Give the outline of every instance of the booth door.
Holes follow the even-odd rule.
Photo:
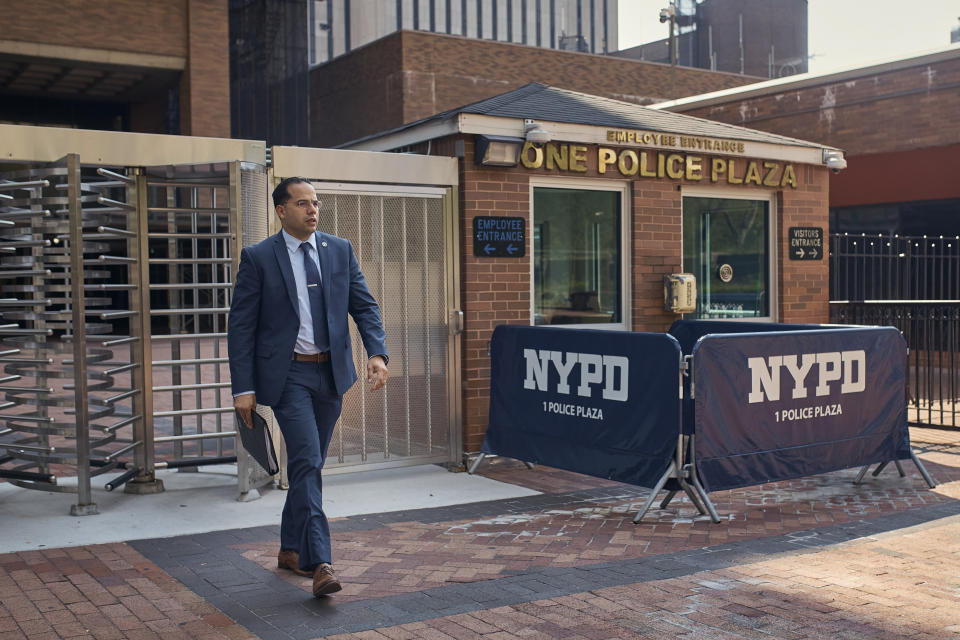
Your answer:
[[[718,319],[757,318],[772,318],[771,301],[774,297],[772,289],[771,212],[770,201],[722,197],[683,197],[683,271],[695,274],[697,289],[697,309],[689,317]]]
[[[459,456],[459,424],[455,402],[459,381],[455,359],[455,336],[449,322],[458,305],[454,287],[455,237],[453,202],[451,189],[367,184],[330,184],[315,182],[321,204],[318,229],[350,240],[372,294],[379,302],[386,331],[389,356],[390,381],[383,391],[371,392],[363,377],[367,359],[359,334],[351,322],[355,367],[362,377],[344,399],[343,410],[330,446],[328,465],[332,469],[385,467],[454,461]]]

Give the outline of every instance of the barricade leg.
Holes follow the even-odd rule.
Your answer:
[[[666,509],[669,504],[678,492],[673,490],[668,492],[666,496],[659,506],[660,509]]]
[[[931,489],[936,487],[936,484],[926,470],[915,453],[911,448],[910,452],[912,461],[913,461],[921,475],[925,481]]]
[[[713,522],[719,524],[721,520],[714,507],[708,497],[706,492],[700,483],[694,471],[691,475],[691,479],[692,483],[703,502]]]
[[[888,462],[884,462],[879,464],[872,474],[874,477],[878,477],[882,470],[887,466]]]
[[[487,454],[481,452],[479,455],[471,465],[468,470],[468,475],[473,475],[479,466],[482,461],[483,461]]]
[[[911,447],[910,454],[911,458],[929,488],[935,488],[936,484],[912,449]],[[854,481],[854,484],[860,484],[868,469],[869,465],[862,467]],[[888,461],[879,464],[872,474],[874,477],[878,476],[887,465]],[[899,460],[895,460],[894,463],[899,473],[900,477],[905,477],[906,475]]]
[[[633,524],[638,524],[650,507],[668,480],[672,477],[677,477],[678,472],[676,462],[672,460],[667,469],[652,489],[648,498],[633,520]]]
[[[471,465],[468,470],[468,475],[473,475],[483,460],[488,457],[498,457],[493,454],[489,454],[481,453],[475,460]],[[523,461],[523,463],[528,469],[532,470],[535,468],[535,464],[527,461]]]
[[[679,482],[684,491],[692,503],[701,515],[707,514],[706,510],[696,495],[695,491],[685,479],[681,478]]]

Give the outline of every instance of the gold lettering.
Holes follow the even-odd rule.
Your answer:
[[[658,153],[657,158],[658,161],[657,166],[657,177],[662,178],[665,176],[665,155]]]
[[[737,178],[735,174],[735,161],[731,159],[728,162],[728,176],[727,181],[731,184],[741,184],[744,182],[742,178]]]
[[[616,141],[618,142],[622,142],[626,141],[626,132],[624,131],[617,131],[616,134]]]
[[[682,179],[684,172],[683,163],[684,165],[684,156],[677,154],[670,154],[667,158],[666,172],[669,178],[676,179]]]
[[[630,131],[629,133],[628,131],[627,138],[628,142],[635,142],[636,140],[636,134],[634,131]]]
[[[775,187],[779,185],[776,175],[779,165],[778,163],[768,161],[763,163],[767,172],[764,177],[763,182],[764,186],[771,186]]]
[[[746,184],[753,183],[757,185],[761,185],[761,177],[758,165],[755,161],[750,161],[748,164],[747,171],[743,182]]]
[[[607,133],[606,138],[608,142],[615,142],[616,140],[616,131],[612,130],[608,130]]]
[[[797,189],[797,179],[792,164],[786,164],[784,167],[780,183],[781,187],[789,185],[792,188]]]
[[[685,165],[686,171],[686,179],[692,181],[698,181],[702,180],[702,158],[698,156],[687,156]]]
[[[639,166],[639,173],[641,177],[656,177],[656,171],[652,169],[647,168],[648,153],[644,151],[640,153]]]
[[[569,170],[568,146],[565,144],[559,146],[549,142],[546,146],[546,169],[551,170],[557,168],[564,170]]]
[[[598,150],[598,174],[605,174],[607,166],[617,161],[616,153],[612,149],[600,147]]]
[[[543,150],[530,142],[526,142],[521,153],[521,162],[525,168],[532,169],[540,168],[543,164]],[[532,161],[529,157],[529,151],[533,149],[534,155]]]
[[[711,161],[711,182],[715,183],[719,181],[720,175],[726,173],[726,161],[721,158],[713,158]]]
[[[576,145],[570,147],[570,157],[569,168],[571,171],[582,172],[587,172],[587,146]]]
[[[639,167],[637,154],[632,149],[622,150],[619,156],[618,163],[618,168],[621,174],[625,176],[634,176],[638,171]],[[626,161],[629,159],[629,167]]]
[[[653,138],[652,137],[650,133],[644,133],[643,136],[643,142],[646,144],[651,144]]]

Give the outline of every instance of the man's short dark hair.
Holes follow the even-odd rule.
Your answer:
[[[292,184],[301,183],[311,184],[308,179],[301,177],[289,177],[280,182],[274,190],[272,194],[272,199],[275,207],[285,204],[291,197],[288,191],[288,186]]]

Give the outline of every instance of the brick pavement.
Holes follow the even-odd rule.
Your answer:
[[[929,491],[908,461],[901,479],[893,468],[854,487],[852,470],[710,495],[724,522],[718,525],[699,515],[686,499],[677,499],[665,510],[653,509],[639,526],[630,522],[647,490],[545,468],[530,471],[515,462],[498,460],[481,468],[484,475],[542,490],[542,495],[500,501],[338,519],[332,522],[336,565],[346,588],[334,597],[316,601],[309,596],[309,581],[275,569],[278,527],[262,527],[119,544],[0,555],[0,638],[322,638],[960,638],[960,435],[914,429],[913,444],[940,486]]]

